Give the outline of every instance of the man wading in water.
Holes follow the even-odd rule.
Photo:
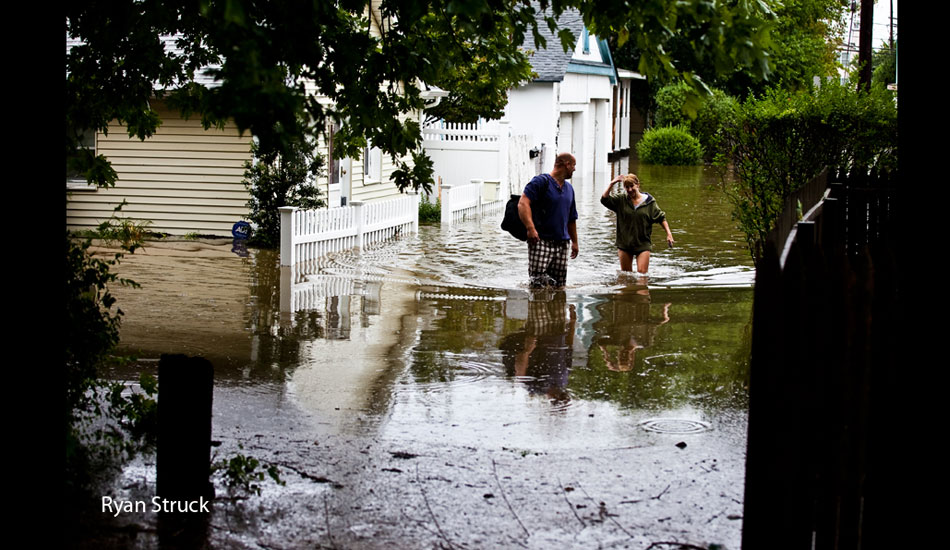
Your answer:
[[[528,268],[531,287],[537,288],[546,286],[563,287],[566,283],[568,256],[568,243],[570,243],[570,258],[576,258],[579,250],[576,226],[577,213],[573,187],[567,180],[575,171],[576,159],[570,153],[561,153],[556,158],[554,167],[550,174],[541,174],[533,178],[526,186],[518,204],[518,213],[527,230],[529,264]]]

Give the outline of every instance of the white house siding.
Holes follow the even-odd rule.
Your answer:
[[[558,117],[558,95],[560,82],[533,82],[513,90],[509,94],[509,101],[505,108],[504,119],[510,121],[513,135],[527,135],[529,149],[536,148],[540,150],[543,144],[546,150],[545,157],[540,161],[542,167],[553,166],[554,157],[557,153]]]
[[[229,236],[234,223],[246,218],[248,194],[243,184],[244,162],[250,158],[250,135],[241,136],[234,124],[228,124],[223,130],[203,128],[199,119],[186,120],[160,104],[156,107],[163,123],[155,134],[144,141],[129,137],[125,128],[114,121],[110,126],[108,134],[98,133],[97,138],[97,153],[107,156],[119,176],[114,188],[69,192],[67,202],[67,227],[71,229],[92,228],[112,216],[114,207],[125,199],[127,204],[120,213],[121,217],[150,222],[149,230],[177,235],[193,233]]]
[[[608,106],[613,89],[607,76],[570,73],[565,74],[560,87],[559,107],[561,124],[557,142],[558,152],[568,151],[575,155],[577,162],[577,168],[571,182],[576,186],[592,184],[596,185],[608,173],[607,156],[609,151],[611,123]],[[566,115],[571,117],[570,126],[565,128]]]
[[[562,82],[533,82],[513,90],[509,94],[509,102],[505,110],[505,118],[511,122],[512,134],[527,134],[531,148],[540,148],[544,143],[545,155],[542,164],[543,170],[548,171],[553,167],[554,157],[561,152],[570,152],[577,158],[578,164],[572,182],[577,186],[592,183],[596,185],[610,173],[606,155],[612,150],[611,137],[612,125],[610,99],[614,92],[608,76],[572,73],[566,73]]]
[[[353,201],[366,201],[392,198],[401,195],[391,179],[392,173],[396,168],[388,154],[384,153],[381,155],[382,179],[378,181],[368,179],[363,172],[364,168],[364,159],[354,160],[352,164],[353,176]]]

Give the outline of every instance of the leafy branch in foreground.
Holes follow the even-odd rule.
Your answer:
[[[89,480],[93,460],[115,461],[153,444],[157,419],[156,395],[157,383],[151,375],[143,373],[139,380],[140,391],[136,391],[120,382],[107,382],[101,378],[102,369],[128,361],[112,354],[119,340],[119,328],[123,311],[118,308],[110,286],[120,285],[138,288],[137,282],[119,276],[113,271],[125,253],[132,253],[142,245],[143,233],[136,224],[130,225],[115,215],[97,228],[96,234],[114,239],[124,250],[102,258],[93,254],[91,237],[80,239],[66,231],[66,312],[64,369],[65,374],[64,431],[66,447],[67,486],[77,490]]]
[[[235,453],[231,458],[223,459],[213,462],[211,470],[213,474],[220,472],[220,475],[224,480],[230,491],[240,491],[261,495],[261,483],[269,478],[282,487],[286,483],[281,479],[279,470],[276,465],[264,463],[256,458],[239,453]],[[239,449],[244,450],[241,444]]]

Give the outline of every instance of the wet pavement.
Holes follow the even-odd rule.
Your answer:
[[[617,272],[611,215],[596,202],[603,189],[578,189],[581,256],[570,264],[567,289],[560,292],[528,292],[524,245],[498,230],[500,214],[447,227],[421,227],[420,233],[362,251],[343,253],[282,274],[275,254],[213,241],[155,243],[123,261],[120,271],[144,287],[116,292],[123,311],[122,347],[138,354],[137,369],[155,369],[160,353],[203,355],[215,365],[213,432],[219,458],[240,452],[279,466],[287,486],[264,482],[262,495],[234,499],[219,480],[217,500],[199,539],[210,547],[267,548],[658,548],[677,548],[671,543],[739,548],[747,418],[747,368],[752,272],[747,252],[729,217],[729,206],[704,169],[643,168],[638,174],[668,216],[678,245],[654,253],[648,280]],[[148,548],[164,546],[176,536],[164,534],[150,513],[122,515],[87,544]],[[128,466],[111,491],[126,499],[154,497],[154,466],[147,457]],[[288,308],[287,289],[296,294]],[[132,370],[115,375],[134,379]]]

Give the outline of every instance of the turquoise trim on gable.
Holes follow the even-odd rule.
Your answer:
[[[578,74],[586,74],[608,76],[610,79],[611,84],[616,84],[616,72],[612,65],[588,64],[572,61],[568,65],[566,71],[567,72]]]
[[[617,84],[616,69],[613,62],[608,43],[605,39],[598,39],[598,45],[599,45],[602,58],[603,59],[607,60],[611,68],[611,73],[610,77],[612,86],[613,85]]]
[[[585,26],[582,33],[582,50],[584,54],[589,53],[590,49],[589,39],[590,37],[588,29]]]

